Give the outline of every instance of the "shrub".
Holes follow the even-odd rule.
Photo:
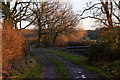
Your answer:
[[[5,28],[7,29],[3,28],[2,33],[2,66],[3,70],[2,68],[3,77],[12,76],[13,75],[15,70],[12,68],[16,66],[15,65],[19,64],[20,61],[24,55],[23,53],[23,49],[25,49],[25,45],[27,45],[23,43],[25,43],[25,39],[20,33],[18,30],[10,29],[9,27]]]
[[[105,59],[104,58],[106,57],[104,53],[106,52],[103,50],[105,48],[105,44],[93,44],[95,45],[91,45],[89,49],[89,57],[88,61],[89,61],[95,64],[95,63],[98,64],[98,63],[101,64],[103,63]]]
[[[113,75],[118,78],[120,78],[120,60],[117,60],[112,62],[106,67],[104,68],[106,69]]]
[[[116,61],[114,61],[110,63],[108,67],[112,69],[113,70],[119,71],[120,73],[120,61],[118,60]]]
[[[107,62],[107,64],[115,60],[119,60],[120,58],[120,53],[119,55],[120,51],[120,44],[119,46],[120,42],[120,37],[118,33],[119,31],[114,28],[110,28],[106,27],[108,28],[103,28],[101,29],[101,33],[99,39],[97,41],[98,43],[94,45],[92,45],[89,49],[90,53],[89,54],[89,61],[92,60],[90,61],[96,62],[100,64],[106,64]]]
[[[78,40],[80,41],[76,41],[70,42],[69,41],[68,46],[89,46],[96,43],[96,41],[88,40]]]
[[[60,47],[66,47],[68,43],[68,39],[67,36],[63,35],[58,35],[56,39],[55,46]]]

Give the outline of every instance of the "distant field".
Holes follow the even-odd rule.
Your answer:
[[[31,42],[32,41],[36,41],[38,39],[37,30],[33,29],[25,29],[21,31],[21,32],[26,39],[26,40]]]

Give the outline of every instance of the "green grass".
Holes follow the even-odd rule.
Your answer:
[[[98,72],[98,75],[101,75],[109,78],[114,77],[108,72],[106,72],[103,70],[98,66],[93,66],[88,64],[87,62],[87,58],[81,55],[82,56],[78,55],[80,56],[75,56],[72,54],[64,54],[64,52],[52,50],[43,50],[46,51],[53,52],[53,53],[58,55],[59,56],[64,58],[74,63],[74,64],[78,64],[77,65],[82,67],[86,69],[94,72]]]
[[[28,68],[27,72],[26,70],[25,72],[26,73],[18,75],[15,77],[20,78],[39,78],[42,71],[42,64],[39,59],[36,55],[33,55],[33,59],[37,62],[34,64],[34,66],[29,65]]]
[[[110,72],[111,70],[111,73],[117,76],[120,76],[120,60],[117,60],[112,62],[105,68],[108,69]]]
[[[57,73],[58,76],[64,78],[68,78],[68,71],[66,67],[59,61],[51,56],[46,54],[47,53],[42,53],[41,51],[41,55],[42,54],[52,62],[55,66]]]
[[[56,50],[50,49],[39,49],[41,50],[49,52],[58,52]]]
[[[31,45],[31,49],[35,49],[35,46],[37,45]]]

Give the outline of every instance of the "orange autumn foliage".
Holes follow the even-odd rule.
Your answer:
[[[66,47],[68,43],[68,37],[63,34],[57,36],[55,45],[59,47]]]
[[[86,31],[81,29],[82,30],[76,30],[76,33],[71,34],[68,36],[69,42],[77,42],[83,39],[83,38],[86,34]]]
[[[25,39],[20,33],[18,30],[10,29],[8,26],[7,29],[4,29],[3,27],[2,34],[2,69],[3,77],[6,76],[4,77],[8,76],[12,76],[13,73],[14,75],[14,71],[13,67],[15,64],[19,64],[18,61],[19,63],[20,59],[22,59],[23,54],[23,50],[25,47],[24,42],[25,44]]]

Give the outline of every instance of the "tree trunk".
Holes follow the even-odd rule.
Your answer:
[[[105,2],[105,3],[101,1],[102,5],[103,5],[104,9],[107,19],[109,26],[107,27],[113,27],[112,16],[112,7],[113,9],[112,2],[110,6],[111,8],[111,14],[110,12],[108,6],[109,8],[108,1],[108,0]]]
[[[38,29],[39,27],[38,32],[38,38],[39,36],[38,40],[40,40],[38,42],[40,47],[41,42],[42,30],[40,19],[39,17],[38,19]]]
[[[55,48],[56,37],[57,39],[58,33],[56,33],[53,40],[53,45]]]
[[[12,29],[14,28],[14,24],[13,23],[12,18],[7,17],[4,22],[4,23],[3,27],[6,28],[8,27]]]
[[[18,29],[17,24],[16,22],[15,24],[15,29],[17,30]]]
[[[38,32],[39,36],[39,46],[41,42],[41,35],[42,37],[41,31],[41,27],[39,27],[39,34]]]

